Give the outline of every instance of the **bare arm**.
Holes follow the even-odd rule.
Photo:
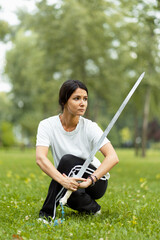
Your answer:
[[[105,157],[102,163],[101,164],[96,170],[93,174],[94,175],[99,179],[112,169],[119,161],[118,157],[111,143],[108,143],[104,145],[100,150],[104,156]]]
[[[36,162],[37,164],[42,170],[44,172],[53,179],[59,183],[64,187],[72,191],[76,191],[78,189],[79,185],[78,181],[83,181],[86,179],[80,178],[72,178],[68,177],[64,174],[61,174],[54,166],[48,158],[47,156],[48,154],[48,147],[42,146],[37,146],[36,149]]]
[[[100,150],[104,156],[105,157],[103,161],[99,167],[97,168],[93,174],[94,175],[99,179],[112,169],[119,161],[118,157],[111,143],[108,143],[104,145]],[[84,182],[80,183],[80,187],[83,188],[89,187],[88,186],[92,183],[90,179],[87,179],[87,182]],[[95,182],[96,182],[96,178],[93,177]]]

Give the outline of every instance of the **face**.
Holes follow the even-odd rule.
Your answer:
[[[65,105],[64,106],[64,110],[71,114],[75,116],[83,116],[86,110],[88,102],[88,97],[87,93],[84,89],[78,88],[72,93],[72,94]]]

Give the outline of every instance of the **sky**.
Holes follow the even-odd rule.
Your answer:
[[[30,12],[34,10],[35,8],[35,1],[33,0],[0,0],[1,11],[0,12],[0,19],[2,19],[8,22],[12,25],[15,25],[19,23],[15,13],[18,8],[24,8]],[[11,43],[7,43],[7,44],[0,43],[0,92],[4,91],[6,92],[10,91],[11,87],[9,83],[7,82],[6,77],[3,76],[3,71],[5,64],[5,51],[11,47]]]

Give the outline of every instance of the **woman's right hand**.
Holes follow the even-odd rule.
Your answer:
[[[77,191],[78,187],[79,189],[80,183],[81,182],[85,182],[86,180],[85,178],[81,178],[69,177],[65,174],[63,172],[63,177],[64,177],[62,182],[61,185],[65,188],[72,191]]]

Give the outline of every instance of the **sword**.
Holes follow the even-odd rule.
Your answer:
[[[122,103],[118,110],[105,130],[99,140],[97,144],[93,149],[84,163],[78,173],[79,174],[77,174],[73,176],[79,178],[82,177],[87,168],[93,159],[94,156],[99,149],[106,136],[107,136],[117,120],[125,107],[133,94],[139,85],[143,78],[145,74],[145,72],[143,72],[138,79],[130,91],[125,99]],[[66,194],[60,199],[60,204],[64,205],[66,204],[68,199],[72,193],[72,191],[71,190],[67,190]]]

